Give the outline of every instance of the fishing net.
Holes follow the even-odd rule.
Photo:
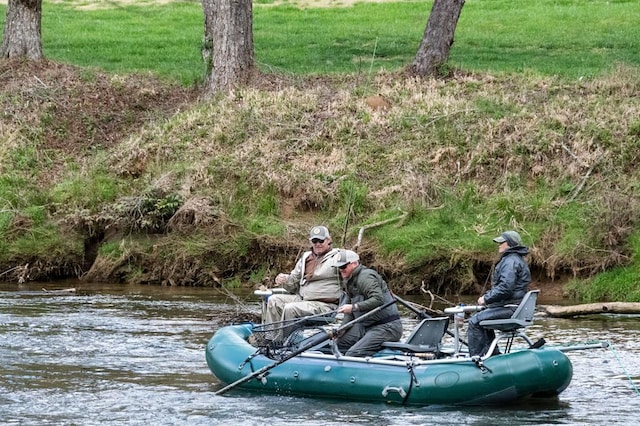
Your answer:
[[[254,325],[253,332],[248,341],[269,357],[276,359],[299,349],[313,338],[317,338],[319,333],[327,333],[323,326],[333,323],[333,319],[321,319],[315,318],[313,322],[297,319],[267,324]]]

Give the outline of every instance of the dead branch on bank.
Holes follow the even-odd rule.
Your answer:
[[[539,305],[538,309],[550,316],[561,318],[568,318],[576,316],[585,315],[609,313],[620,314],[640,314],[640,303],[628,302],[612,302],[608,303],[594,303],[569,306],[547,305]]]
[[[440,316],[444,315],[443,311],[438,310],[413,302],[405,300],[404,302],[408,304],[416,310],[425,312],[432,316]]]
[[[432,306],[436,298],[437,299],[438,299],[445,304],[449,305],[450,306],[455,306],[456,304],[438,295],[433,293],[427,288],[426,287],[424,281],[422,281],[421,286],[420,288],[422,292],[429,296],[431,300],[431,302],[430,306]]]
[[[365,230],[380,226],[406,218],[408,216],[408,212],[400,210],[402,214],[399,216],[371,224],[361,227],[358,236],[357,241],[353,248],[353,251],[357,249],[361,243],[363,236]]]

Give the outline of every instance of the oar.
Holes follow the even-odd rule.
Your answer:
[[[393,297],[400,303],[409,309],[420,317],[421,319],[432,318],[430,315],[425,312],[421,311],[414,307],[407,301],[403,299],[395,294],[393,294]]]
[[[414,307],[407,301],[394,294],[392,295],[396,300],[416,314],[422,319],[433,318],[424,312],[419,310]],[[446,333],[450,336],[455,338],[456,337],[454,333],[446,329]],[[467,342],[458,336],[458,340],[465,345],[468,346]]]
[[[262,375],[268,371],[289,360],[299,355],[309,349],[335,336],[339,335],[339,333],[351,327],[355,324],[365,319],[397,302],[393,300],[372,310],[337,328],[337,329],[328,331],[326,334],[319,333],[317,338],[313,338],[297,350],[287,355],[281,359],[250,374],[238,380],[215,392],[214,395],[221,395],[234,388],[254,378]]]
[[[573,346],[559,346],[554,347],[552,348],[557,349],[563,352],[592,349],[607,348],[610,346],[609,342],[599,342],[599,343],[579,345]]]

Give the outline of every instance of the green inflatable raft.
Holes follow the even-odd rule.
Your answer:
[[[560,349],[542,347],[513,350],[506,354],[474,359],[458,354],[426,357],[417,353],[386,349],[372,357],[363,358],[349,357],[316,349],[311,343],[285,356],[275,357],[255,344],[254,323],[222,327],[216,332],[206,346],[206,361],[211,371],[228,389],[236,388],[276,394],[413,405],[456,404],[472,405],[505,403],[527,397],[558,395],[568,386],[572,378],[572,363]]]

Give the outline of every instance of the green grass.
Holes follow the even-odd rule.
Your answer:
[[[456,44],[452,52],[451,61],[460,67],[493,71],[495,62],[501,63],[502,70],[519,72],[531,70],[541,74],[556,74],[576,77],[600,75],[603,70],[610,70],[615,63],[640,64],[640,30],[637,24],[640,18],[640,1],[592,1],[578,0],[522,2],[513,8],[513,2],[498,0],[468,2],[464,7],[456,32]]]
[[[568,284],[565,288],[573,297],[584,302],[602,302],[621,301],[636,302],[640,301],[640,288],[637,283],[640,275],[640,238],[640,232],[637,232],[629,238],[632,250],[635,254],[634,258],[628,266],[615,268],[601,273],[589,280],[574,280]]]
[[[618,63],[640,66],[640,1],[537,0],[516,5],[506,0],[468,0],[463,8],[450,57],[450,65],[467,70],[495,72],[533,72],[545,75],[558,75],[570,78],[589,77],[605,74]],[[262,70],[297,74],[362,73],[399,69],[411,63],[420,44],[432,3],[419,1],[406,1],[394,3],[364,3],[349,7],[299,9],[288,5],[266,7],[258,3],[254,5],[254,30],[255,58]],[[200,54],[203,30],[203,15],[200,1],[175,2],[164,5],[120,5],[94,10],[80,10],[70,5],[45,1],[43,7],[42,30],[45,56],[54,60],[85,66],[93,66],[113,72],[150,72],[189,84],[202,80],[205,69]],[[0,5],[0,24],[4,25],[6,5]]]
[[[78,174],[70,176],[64,181],[52,189],[50,194],[52,202],[69,207],[80,205],[79,206],[94,208],[104,202],[111,202],[115,200],[124,184],[108,174],[98,170],[89,176]]]

